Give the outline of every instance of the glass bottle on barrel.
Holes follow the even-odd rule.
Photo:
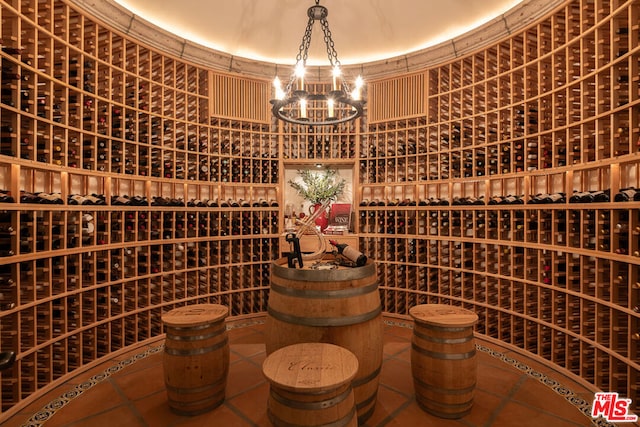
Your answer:
[[[356,267],[364,266],[367,261],[367,256],[358,250],[353,247],[343,243],[339,243],[334,240],[330,240],[329,243],[337,249],[338,253],[348,259],[354,263]]]

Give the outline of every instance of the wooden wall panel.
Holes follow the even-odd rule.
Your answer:
[[[368,105],[368,121],[371,123],[420,115],[425,115],[426,78],[424,72],[412,74],[399,77],[370,83],[368,89],[369,104]]]
[[[270,83],[266,81],[250,79],[245,77],[228,75],[215,72],[211,72],[210,79],[210,115],[216,117],[221,117],[233,119],[240,119],[268,123],[271,116],[269,107],[270,91]]]

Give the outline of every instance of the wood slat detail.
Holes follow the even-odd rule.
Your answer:
[[[424,72],[420,72],[399,77],[370,83],[368,89],[368,94],[370,101],[368,108],[368,117],[369,123],[379,122],[385,120],[395,119],[420,115],[425,115],[426,76]]]
[[[270,90],[269,83],[265,81],[251,79],[241,76],[234,76],[212,72],[210,73],[210,114],[216,117],[222,117],[234,119],[244,119],[259,122],[268,123],[270,120],[270,112],[269,105]]]

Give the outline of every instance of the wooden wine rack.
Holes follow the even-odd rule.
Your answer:
[[[623,188],[640,187],[640,1],[572,0],[507,36],[447,62],[369,82],[365,115],[354,123],[318,129],[271,122],[267,109],[247,105],[247,93],[267,101],[270,75],[262,80],[213,70],[139,41],[64,0],[0,0],[2,42],[0,176],[0,253],[0,350],[17,351],[15,367],[0,374],[2,416],[10,414],[94,361],[161,334],[160,314],[181,305],[200,302],[228,304],[233,317],[265,313],[269,287],[269,263],[280,254],[279,240],[283,222],[284,168],[318,163],[353,166],[358,247],[377,262],[384,312],[407,317],[410,306],[427,302],[457,304],[473,310],[481,317],[476,331],[566,369],[598,389],[617,392],[633,400],[635,413],[640,409],[640,218],[638,201],[612,201]],[[609,190],[609,202],[535,204],[534,195]],[[495,196],[518,196],[523,204],[488,204]],[[328,90],[325,82],[308,82],[308,90]],[[474,205],[458,204],[479,199],[485,203]],[[88,198],[95,204],[73,205]],[[446,198],[450,205],[432,203]]]
[[[369,92],[388,95],[371,100],[368,130],[362,137],[359,162],[362,205],[358,208],[360,249],[378,261],[384,312],[407,315],[410,307],[424,303],[452,303],[474,310],[480,317],[477,331],[515,346],[561,366],[604,391],[617,391],[633,400],[636,413],[640,407],[640,221],[638,201],[618,202],[615,197],[623,188],[640,187],[640,2],[636,1],[568,1],[545,18],[485,48],[443,64],[412,74],[370,82]],[[610,201],[569,203],[574,192],[610,191]],[[566,193],[561,203],[536,204],[536,195]],[[515,195],[523,204],[487,204],[493,197]],[[424,93],[423,104],[403,94]]]
[[[268,120],[266,103],[259,113],[239,110],[232,120],[216,103],[210,103],[210,93],[229,78],[150,48],[106,26],[63,0],[1,1],[2,67],[0,185],[15,201],[0,204],[0,350],[17,352],[15,367],[1,373],[3,414],[14,412],[21,404],[95,360],[162,334],[160,315],[178,306],[195,303],[220,303],[228,306],[233,317],[266,311],[270,261],[278,257],[280,160],[278,136]],[[94,203],[74,205],[89,199]]]

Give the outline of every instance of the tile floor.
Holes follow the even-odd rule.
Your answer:
[[[229,322],[229,338],[231,353],[230,371],[225,404],[207,413],[192,417],[175,415],[167,406],[162,369],[162,340],[108,361],[62,384],[3,423],[3,427],[25,426],[68,427],[115,427],[260,426],[270,426],[265,410],[269,387],[262,374],[261,365],[265,357],[264,320],[257,320]],[[472,412],[460,420],[445,420],[426,414],[415,402],[410,366],[410,341],[412,331],[407,324],[395,319],[385,319],[384,359],[375,411],[366,423],[367,427],[443,426],[460,427],[563,427],[612,425],[602,420],[593,421],[589,414],[593,393],[580,384],[550,368],[477,336],[478,377]]]

